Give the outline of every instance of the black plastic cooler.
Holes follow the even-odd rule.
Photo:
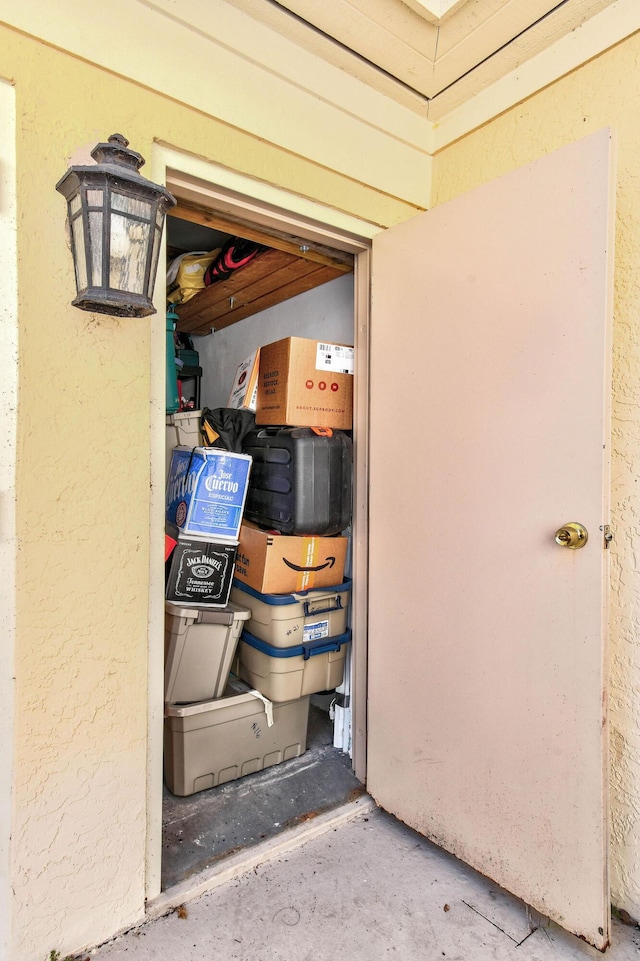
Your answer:
[[[351,521],[352,497],[352,445],[350,437],[342,431],[297,427],[258,428],[245,436],[242,453],[250,454],[253,460],[244,513],[245,518],[261,526],[296,536],[337,534],[346,529]]]

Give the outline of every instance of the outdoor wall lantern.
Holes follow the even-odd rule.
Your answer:
[[[139,153],[129,149],[127,138],[115,133],[106,143],[99,143],[90,154],[97,163],[89,166],[72,166],[56,185],[56,189],[66,198],[76,279],[77,295],[72,304],[84,310],[128,317],[143,317],[156,312],[152,302],[163,227],[167,210],[176,204],[175,198],[163,187],[150,182],[137,172],[145,161]]]

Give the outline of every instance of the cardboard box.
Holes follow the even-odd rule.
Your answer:
[[[227,605],[233,577],[237,545],[223,542],[218,542],[186,537],[180,534],[169,563],[165,594],[166,599],[184,606],[193,605],[223,607]]]
[[[305,427],[326,427],[350,430],[352,425],[353,371],[353,346],[338,345],[296,337],[289,337],[261,348],[256,420],[257,425],[285,425]]]
[[[348,538],[340,536],[333,537],[284,535],[270,531],[264,531],[249,522],[242,523],[236,561],[235,578],[264,594],[286,594],[316,587],[335,586],[343,581]]]
[[[251,464],[251,456],[214,448],[177,446],[173,451],[166,492],[166,521],[184,532],[206,537],[215,540],[230,540],[237,542],[245,501]]]
[[[257,397],[260,354],[260,349],[257,349],[237,367],[233,384],[226,407],[234,409],[244,409],[255,411],[257,404]]]

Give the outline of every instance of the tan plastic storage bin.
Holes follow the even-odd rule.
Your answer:
[[[171,464],[172,452],[176,446],[183,445],[193,447],[198,446],[202,443],[199,425],[202,411],[190,411],[178,412],[166,415],[166,462],[165,477],[168,477]]]
[[[165,602],[165,701],[169,703],[185,703],[205,700],[221,696],[225,689],[240,633],[244,624],[250,616],[250,610],[231,604],[224,608],[211,608],[204,606],[181,607],[178,603]]]
[[[342,635],[288,648],[279,648],[258,639],[245,630],[238,645],[238,653],[240,677],[272,701],[280,702],[336,688],[343,680],[346,646],[350,641],[352,632],[348,631]]]
[[[202,442],[200,428],[201,410],[188,410],[171,414],[175,428],[177,437],[176,446],[182,445],[192,447],[200,446]]]
[[[168,476],[171,463],[173,449],[177,444],[177,431],[173,421],[173,415],[166,415],[166,430],[165,453],[165,457],[166,461],[165,466],[165,478],[169,477]]]
[[[174,795],[186,796],[227,782],[301,755],[306,751],[306,744],[309,704],[309,697],[273,706],[273,726],[268,726],[265,704],[240,682],[236,681],[227,689],[223,698],[183,706],[167,705],[165,710],[164,761],[165,782]]]
[[[300,592],[285,594],[263,594],[238,581],[233,582],[230,598],[234,603],[251,608],[251,617],[246,628],[252,635],[277,647],[288,647],[324,638],[334,637],[344,634],[347,628],[347,619],[351,582],[347,581],[334,587],[315,588]]]

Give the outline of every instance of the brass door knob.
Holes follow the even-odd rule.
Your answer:
[[[576,522],[571,522],[566,524],[557,531],[556,530],[555,539],[556,543],[573,550],[584,547],[588,539],[588,532],[584,526]]]

